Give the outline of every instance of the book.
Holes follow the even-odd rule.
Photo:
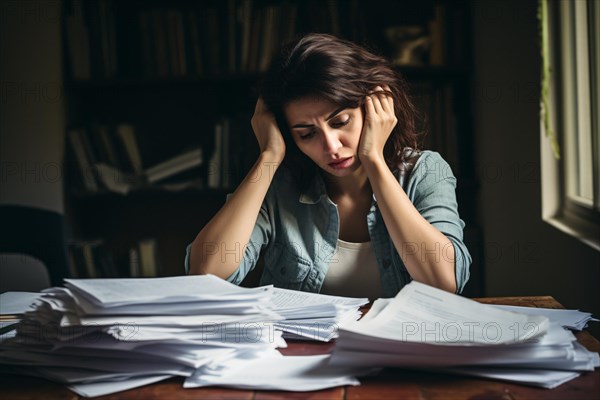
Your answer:
[[[147,11],[141,11],[138,16],[139,21],[138,21],[140,33],[141,51],[140,53],[142,69],[141,73],[143,77],[149,78],[157,75],[157,63],[155,54],[154,37],[153,38],[154,32],[152,26],[152,19],[153,17],[151,13]]]
[[[107,249],[102,239],[94,239],[92,240],[77,240],[73,241],[68,244],[68,256],[70,265],[69,267],[71,278],[114,278],[119,276],[117,269],[111,254]]]
[[[78,165],[84,187],[89,192],[98,192],[99,188],[94,171],[94,167],[93,164],[95,160],[91,160],[88,147],[85,142],[86,141],[84,131],[80,129],[71,129],[67,134],[74,155]]]
[[[97,273],[100,276],[104,278],[118,278],[120,275],[111,253],[107,248],[103,240],[98,240],[92,243],[92,253]]]
[[[70,264],[69,268],[70,274],[72,278],[87,278],[87,271],[86,264],[82,249],[81,242],[77,241],[68,243],[68,255]]]
[[[96,173],[100,181],[108,191],[126,195],[131,191],[143,187],[145,183],[144,177],[140,175],[130,174],[125,173],[119,169],[104,163],[99,163],[95,165]]]
[[[230,123],[229,119],[225,118],[221,121],[222,145],[221,164],[220,168],[221,172],[220,174],[221,182],[220,186],[223,188],[230,188],[234,182],[232,177],[234,173],[232,169],[231,156],[231,141],[230,137],[231,133],[230,127]]]
[[[185,76],[187,73],[187,63],[185,49],[185,40],[183,20],[183,15],[181,11],[175,10],[167,10],[165,15],[166,19],[166,29],[168,48],[171,76]]]
[[[140,260],[139,251],[137,247],[131,247],[128,252],[129,264],[129,277],[134,278],[140,277],[141,275]]]
[[[226,17],[227,21],[227,31],[226,35],[227,39],[227,72],[231,74],[235,73],[237,69],[237,63],[238,45],[237,30],[238,32],[237,23],[237,17],[236,0],[227,0],[227,13]]]
[[[212,75],[217,75],[222,72],[221,67],[222,63],[221,61],[222,55],[221,53],[224,49],[219,48],[221,43],[219,40],[221,33],[220,29],[223,22],[219,20],[219,16],[218,9],[214,7],[209,7],[201,14],[202,16],[201,26],[203,27],[203,43],[207,51],[205,55],[207,63],[207,72]]]
[[[116,132],[123,145],[131,167],[132,172],[136,174],[143,174],[143,165],[141,156],[135,133],[135,129],[133,125],[126,123],[122,123],[116,126]]]
[[[117,75],[117,63],[118,65],[116,47],[116,29],[114,12],[113,7],[113,2],[109,1],[99,1],[97,3],[100,28],[100,38],[104,77],[108,79],[113,78]]]
[[[186,14],[187,22],[186,26],[188,30],[188,56],[190,68],[189,67],[189,72],[197,75],[202,75],[204,72],[204,68],[202,42],[200,31],[198,24],[198,14],[195,12],[190,12]]]
[[[200,166],[203,162],[203,155],[202,148],[196,148],[185,152],[151,167],[145,170],[145,175],[148,183],[153,183],[175,175],[184,171]]]
[[[223,142],[222,127],[221,123],[216,123],[214,127],[214,144],[213,153],[209,162],[208,179],[207,183],[209,188],[221,188],[221,174],[222,162]]]
[[[260,61],[261,29],[264,25],[265,13],[263,8],[257,8],[252,11],[250,33],[249,50],[249,54],[247,62],[246,72],[258,72],[258,65]]]
[[[239,15],[241,27],[241,38],[239,60],[239,64],[240,72],[247,72],[249,64],[250,45],[251,39],[252,15],[252,0],[243,0],[239,11]]]
[[[159,265],[157,250],[157,241],[154,239],[144,239],[138,242],[139,259],[140,269],[141,276],[147,278],[156,277],[158,272],[158,263]]]
[[[80,1],[70,1],[71,10],[65,17],[65,22],[67,41],[68,59],[72,80],[87,80],[91,78],[90,50],[89,33],[84,18],[82,6]]]
[[[257,67],[259,72],[264,72],[268,67],[272,56],[274,45],[274,39],[277,35],[276,28],[277,11],[281,8],[277,6],[268,6],[263,9],[264,16],[261,39],[260,42],[261,46],[260,51],[260,59]]]
[[[83,258],[85,263],[86,277],[89,278],[96,278],[99,274],[96,273],[96,267],[92,251],[92,247],[90,243],[83,243],[82,248],[83,254]]]
[[[109,127],[105,125],[100,125],[94,132],[98,139],[103,152],[107,163],[119,169],[122,169],[121,161],[119,158],[112,139],[111,136]]]
[[[430,42],[430,52],[429,61],[431,65],[444,65],[445,63],[444,35],[445,23],[445,7],[441,4],[436,4],[434,7],[434,19],[429,22]]]

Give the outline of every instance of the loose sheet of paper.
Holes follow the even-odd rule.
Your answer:
[[[143,386],[164,380],[170,378],[172,375],[153,375],[149,376],[132,378],[121,381],[99,382],[94,383],[69,385],[69,389],[82,396],[87,397],[94,397],[106,395]]]
[[[27,311],[31,310],[31,306],[41,295],[41,293],[29,292],[7,292],[0,294],[0,315],[16,315],[25,313]]]
[[[202,369],[185,380],[184,387],[188,388],[214,385],[246,389],[267,390],[310,391],[345,385],[359,385],[359,381],[352,376],[360,370],[329,366],[327,362],[330,355],[317,355],[315,356],[276,356],[262,357],[238,362],[237,367],[227,373],[211,374],[204,374]]]
[[[132,304],[143,302],[155,302],[163,304],[175,302],[198,300],[218,300],[226,296],[230,300],[242,300],[260,296],[262,292],[269,289],[269,287],[250,289],[239,287],[212,275],[196,275],[194,276],[182,276],[163,278],[115,279],[89,279],[65,280],[65,286],[78,292],[89,300],[107,307]]]
[[[598,319],[592,318],[591,313],[582,312],[578,310],[556,309],[517,306],[499,305],[492,305],[499,309],[531,315],[541,315],[547,317],[549,320],[557,322],[562,326],[570,329],[574,329],[579,331],[586,327],[588,321],[598,321]]]
[[[368,303],[368,299],[364,298],[353,298],[327,295],[277,288],[273,288],[273,296],[272,300],[275,310],[293,308],[301,308],[309,306],[318,305],[335,304],[345,306],[357,307]]]

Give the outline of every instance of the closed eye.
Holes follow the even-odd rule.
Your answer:
[[[315,130],[314,129],[310,129],[312,130],[306,131],[302,133],[298,136],[301,140],[304,140],[312,138],[315,134]]]
[[[330,123],[330,126],[334,128],[340,128],[347,125],[350,121],[351,119],[350,117],[343,121],[337,120],[333,122]]]

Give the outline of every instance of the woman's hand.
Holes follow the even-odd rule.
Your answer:
[[[262,98],[259,98],[256,104],[255,111],[251,121],[251,125],[258,141],[261,153],[267,153],[272,156],[274,156],[277,162],[281,162],[285,155],[286,146],[281,132],[278,126],[274,116],[267,108]]]
[[[365,113],[363,129],[358,151],[358,156],[362,163],[383,160],[383,151],[385,144],[397,122],[394,110],[394,104],[392,96],[384,91],[390,92],[390,88],[386,84],[385,88],[378,86],[374,90],[365,100]]]

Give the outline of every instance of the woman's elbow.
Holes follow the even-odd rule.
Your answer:
[[[200,252],[196,247],[201,247],[195,240],[190,248],[189,261],[189,266],[188,275],[203,275],[211,273],[206,262],[200,256]]]
[[[189,275],[202,275],[211,274],[226,280],[235,270],[235,266],[224,263],[219,253],[202,242],[196,241],[191,245],[189,260]]]
[[[442,289],[448,292],[456,294],[457,292],[457,286],[455,277],[454,276],[450,279],[446,280],[441,288]]]

